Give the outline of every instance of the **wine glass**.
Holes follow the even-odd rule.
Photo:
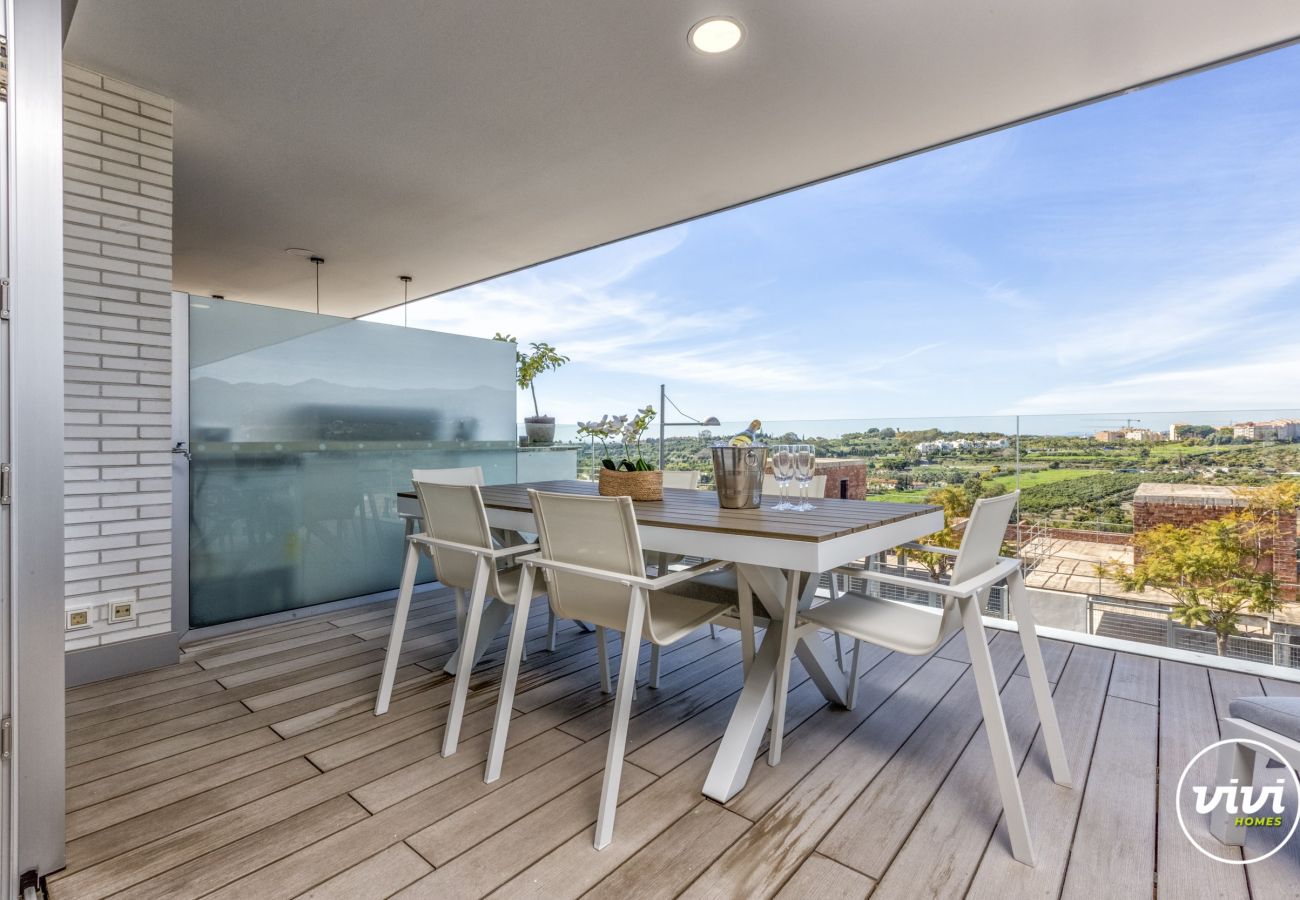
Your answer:
[[[776,510],[789,510],[796,508],[788,499],[788,488],[795,474],[794,455],[792,445],[776,445],[772,457],[773,476],[777,483],[780,491],[780,501],[772,508]]]
[[[794,447],[795,477],[799,484],[800,494],[800,502],[794,508],[800,511],[811,510],[817,508],[807,500],[806,493],[812,481],[816,460],[814,448],[810,445],[801,444]]]

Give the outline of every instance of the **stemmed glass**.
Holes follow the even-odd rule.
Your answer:
[[[793,510],[797,507],[788,501],[788,488],[795,474],[795,465],[793,449],[791,445],[775,445],[772,457],[773,475],[778,485],[780,492],[780,502],[771,507],[776,510]]]
[[[795,477],[799,484],[800,494],[800,503],[792,508],[801,511],[811,510],[817,508],[807,500],[806,494],[813,478],[815,466],[815,451],[811,445],[801,444],[794,447]]]

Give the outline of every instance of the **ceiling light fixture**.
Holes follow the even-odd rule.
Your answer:
[[[744,36],[744,29],[740,22],[730,17],[716,16],[704,19],[696,23],[688,33],[688,42],[693,49],[706,54],[719,54],[733,49],[740,44]]]
[[[325,258],[313,255],[309,257],[309,261],[314,265],[315,269],[316,305],[316,314],[320,315],[320,267],[325,263]]]
[[[299,258],[308,259],[315,255],[314,251],[304,248],[293,247],[284,249],[284,252],[288,255]]]
[[[403,283],[403,323],[404,327],[408,327],[408,323],[407,306],[409,302],[409,285],[413,278],[408,275],[399,275],[398,277]]]

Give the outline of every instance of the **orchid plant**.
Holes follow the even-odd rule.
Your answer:
[[[604,449],[603,468],[611,470],[638,471],[652,471],[652,466],[642,457],[642,439],[657,413],[650,405],[638,410],[634,416],[624,415],[605,415],[599,421],[577,422],[577,433],[582,436],[600,440]],[[610,448],[611,443],[623,445],[623,459],[616,463]]]

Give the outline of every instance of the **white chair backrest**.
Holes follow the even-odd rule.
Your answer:
[[[995,564],[1005,537],[1005,533],[1019,496],[1018,490],[1003,495],[977,500],[965,528],[951,578],[952,585],[979,575]]]
[[[700,475],[699,471],[663,471],[663,486],[668,488],[695,490],[698,486]]]
[[[810,498],[824,497],[827,476],[822,474],[812,476],[809,493]],[[763,483],[763,494],[767,496],[777,496],[779,492],[779,486],[774,475],[766,472]],[[797,494],[797,482],[792,482],[790,489],[792,496]]]
[[[479,489],[476,484],[449,484],[416,481],[415,486],[421,505],[425,533],[434,538],[486,549],[492,549],[491,535]],[[467,590],[472,588],[476,565],[476,555],[467,552],[451,550],[434,546],[432,552],[437,579],[445,586]]]
[[[467,467],[435,469],[416,469],[412,471],[412,478],[413,482],[462,485],[472,484],[481,486],[485,483],[481,465]]]
[[[542,556],[555,561],[639,577],[645,577],[644,560],[632,502],[629,497],[589,497],[540,492],[530,489],[529,493],[538,530]],[[621,630],[625,627],[630,599],[630,588],[617,583],[574,574],[551,571],[549,585],[550,601],[557,617],[584,621]]]

